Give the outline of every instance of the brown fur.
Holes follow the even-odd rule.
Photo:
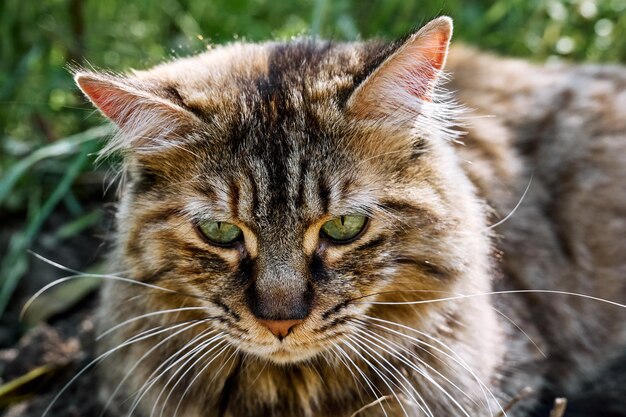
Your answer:
[[[102,353],[147,329],[186,322],[194,324],[122,347],[102,374],[102,397],[105,402],[123,382],[112,409],[128,413],[129,403],[120,400],[166,370],[139,403],[135,415],[148,416],[155,409],[183,416],[350,416],[368,403],[372,405],[358,415],[421,415],[420,406],[436,415],[492,415],[528,384],[536,393],[518,412],[553,394],[575,393],[579,382],[624,347],[624,325],[605,318],[625,313],[599,303],[561,295],[498,295],[412,305],[371,304],[444,298],[457,294],[479,294],[495,288],[557,289],[624,301],[624,156],[623,95],[614,93],[626,77],[622,69],[568,69],[572,81],[556,70],[486,56],[466,48],[453,49],[448,67],[461,102],[497,117],[473,120],[463,147],[453,142],[456,134],[446,119],[457,112],[435,85],[450,37],[450,22],[441,18],[402,43],[333,43],[303,40],[286,43],[234,44],[127,76],[79,73],[76,79],[83,90],[121,129],[107,150],[125,152],[126,181],[118,215],[117,248],[111,265],[121,275],[175,292],[111,282],[102,293],[101,328],[105,330],[125,320],[156,311],[194,306],[204,308],[145,317],[119,329],[100,342]],[[320,238],[319,227],[330,218],[351,213],[363,213],[370,218],[363,236],[341,246]],[[232,248],[220,248],[204,241],[194,226],[205,219],[237,223],[246,239]],[[218,334],[207,362],[184,362],[185,344],[205,330]],[[258,311],[270,311],[273,319],[306,318],[280,341],[257,321]],[[496,229],[498,246],[494,249],[488,224],[511,211],[528,182],[530,166],[535,169],[530,191],[515,215]],[[500,313],[512,317],[550,356],[545,360]],[[563,109],[590,120],[581,125]],[[379,404],[371,404],[380,396],[390,397]],[[374,333],[358,333],[362,325]]]
[[[626,72],[623,67],[588,65],[575,67],[566,65],[535,66],[519,60],[504,60],[463,46],[452,50],[448,68],[455,76],[450,88],[457,90],[462,101],[496,118],[479,120],[465,141],[468,146],[459,150],[464,158],[474,162],[466,165],[466,170],[479,186],[483,195],[502,217],[511,210],[532,175],[530,191],[513,217],[497,229],[500,235],[498,245],[503,253],[502,267],[505,279],[498,284],[498,288],[519,288],[552,289],[585,294],[622,303],[626,301],[626,262],[624,256],[626,229],[626,121],[624,107],[626,103]],[[602,366],[623,353],[626,340],[623,309],[602,303],[564,295],[529,294],[516,301],[519,309],[527,311],[522,323],[536,334],[534,338],[549,357],[545,362],[545,392],[576,398],[585,382],[594,377],[601,378]],[[507,304],[509,296],[499,301]],[[617,395],[607,391],[607,398]]]

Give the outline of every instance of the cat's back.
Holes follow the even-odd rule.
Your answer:
[[[491,117],[475,121],[466,140],[467,146],[459,152],[476,165],[467,169],[496,210],[494,223],[511,212],[528,185],[528,191],[517,209],[507,221],[497,227],[498,247],[505,254],[501,263],[504,277],[502,289],[543,289],[578,293],[622,303],[626,302],[626,128],[626,68],[618,65],[534,65],[520,60],[499,58],[462,46],[452,50],[448,67],[452,75],[451,87],[465,105],[478,110],[473,115]],[[582,375],[587,378],[606,362],[625,350],[626,330],[623,324],[624,311],[616,306],[575,296],[552,294],[525,294],[523,304],[531,312],[533,325],[549,358],[548,374],[560,395],[575,393]]]

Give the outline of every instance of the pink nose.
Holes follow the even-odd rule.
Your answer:
[[[257,319],[261,324],[270,330],[270,332],[280,339],[281,339],[288,335],[289,332],[293,327],[302,322],[302,320],[271,320]]]

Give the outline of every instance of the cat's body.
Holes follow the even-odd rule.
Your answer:
[[[319,41],[232,45],[126,77],[78,73],[79,86],[123,131],[110,147],[127,152],[126,168],[129,178],[121,201],[114,269],[124,276],[177,292],[110,282],[102,293],[101,326],[103,330],[144,314],[101,340],[102,353],[151,328],[155,333],[120,348],[102,374],[102,400],[121,416],[135,405],[124,399],[140,390],[135,415],[226,416],[350,416],[369,403],[358,415],[494,416],[528,385],[535,391],[509,411],[520,416],[554,395],[574,395],[584,381],[624,351],[626,313],[618,307],[567,295],[528,293],[458,297],[501,289],[541,289],[567,291],[623,302],[626,291],[624,249],[626,180],[623,69],[568,69],[575,82],[554,70],[489,57],[464,48],[453,49],[448,67],[461,102],[478,110],[469,115],[496,115],[470,121],[465,146],[454,143],[445,120],[454,110],[432,90],[445,59],[451,23],[440,18],[402,44],[364,43],[333,44]],[[336,242],[319,232],[334,216],[367,215],[367,223],[354,239]],[[244,237],[229,246],[212,244],[194,227],[213,220],[236,224]],[[514,215],[492,231],[488,226],[512,211],[533,176],[529,191]],[[422,304],[374,304],[423,300]],[[153,312],[183,307],[181,311],[149,315]]]
[[[503,218],[512,209],[531,180],[530,190],[513,216],[497,228],[496,246],[503,252],[500,267],[503,279],[495,284],[497,289],[539,289],[569,291],[624,303],[626,299],[626,258],[622,255],[626,244],[626,117],[626,72],[623,67],[591,65],[579,66],[564,65],[538,66],[518,60],[501,59],[466,48],[458,48],[451,52],[448,69],[454,74],[451,85],[463,103],[493,117],[476,123],[465,142],[467,146],[457,148],[463,158],[472,162],[466,169],[485,197]],[[586,396],[590,381],[601,386],[609,363],[617,363],[625,352],[626,330],[623,311],[617,307],[572,296],[548,294],[528,294],[524,296],[500,296],[499,304],[518,303],[513,310],[516,319],[547,355],[546,360],[538,360],[544,367],[542,401],[550,401],[553,395],[565,396],[575,403],[578,396]],[[595,397],[596,415],[623,415],[626,411],[623,388],[617,389],[619,376],[606,376],[604,397]],[[621,414],[607,414],[607,410],[621,410]]]

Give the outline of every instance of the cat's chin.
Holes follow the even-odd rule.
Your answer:
[[[267,346],[256,348],[250,346],[243,348],[246,352],[265,360],[282,365],[293,364],[310,360],[324,350],[320,347],[291,347],[287,345],[280,345],[282,346],[268,348]]]
[[[318,352],[313,350],[307,351],[305,350],[296,352],[284,350],[279,350],[270,355],[265,356],[265,358],[277,364],[292,364],[305,361],[310,359],[317,355]]]

